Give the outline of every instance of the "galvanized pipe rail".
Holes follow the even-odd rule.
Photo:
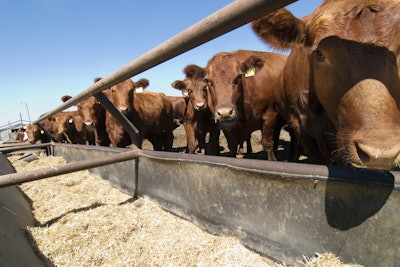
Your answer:
[[[114,85],[168,60],[174,57],[198,46],[239,27],[270,12],[294,2],[298,0],[237,0],[171,38],[155,48],[106,77],[91,86],[67,101],[55,109],[45,114],[32,123],[37,123],[80,102],[89,96],[94,95]]]
[[[50,146],[53,143],[42,143],[38,144],[21,144],[10,146],[5,146],[0,148],[0,153],[6,153],[14,151],[30,149],[43,148]]]
[[[115,163],[129,160],[134,159],[139,157],[140,151],[132,149],[126,152],[122,152],[114,154],[110,156],[93,159],[78,161],[40,169],[30,171],[26,172],[7,174],[0,176],[0,188],[32,181],[46,178],[59,175],[78,171],[102,166]]]

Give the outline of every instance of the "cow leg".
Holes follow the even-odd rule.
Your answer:
[[[205,145],[206,147],[205,142],[206,144],[205,140],[205,136],[204,132],[201,132],[196,134],[198,142],[198,147],[201,154],[205,154]]]
[[[164,134],[163,135],[162,142],[163,140],[163,150],[166,151],[172,151],[173,143],[174,138],[173,131],[171,128],[170,130],[166,130]]]
[[[295,132],[292,128],[288,127],[286,127],[286,129],[288,132],[290,136],[290,144],[288,156],[288,161],[291,162],[297,162],[300,156],[300,146],[298,142],[297,136]]]
[[[263,149],[267,152],[267,159],[270,160],[276,161],[275,152],[274,154],[275,148],[275,144],[277,119],[277,114],[275,111],[271,110],[267,110],[267,111],[263,116],[263,120],[264,122],[262,128],[262,139],[261,141]],[[278,137],[279,139],[279,134]]]
[[[153,150],[157,151],[161,151],[163,150],[162,143],[159,137],[155,136],[148,136],[147,138],[149,141],[153,146]]]
[[[194,154],[196,150],[197,146],[195,133],[195,129],[193,124],[189,123],[184,123],[185,132],[186,132],[187,143],[188,153]]]
[[[220,130],[217,124],[212,124],[210,129],[209,140],[208,144],[206,147],[206,155],[218,155],[220,154],[219,139],[220,134]]]
[[[229,153],[228,151],[227,156],[232,157],[236,157],[237,150],[240,143],[241,138],[236,134],[240,132],[240,130],[236,128],[233,129],[223,129],[223,132],[227,141],[228,145]]]

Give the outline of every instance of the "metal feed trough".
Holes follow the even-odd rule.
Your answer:
[[[0,264],[7,263],[6,258],[34,266],[42,266],[32,251],[21,258],[18,250],[6,249],[13,241],[19,249],[25,241],[19,240],[23,226],[34,224],[32,214],[16,185],[24,182],[85,169],[99,175],[124,192],[136,196],[148,195],[159,202],[163,208],[180,216],[213,233],[236,235],[245,245],[260,253],[291,265],[299,265],[304,256],[312,257],[316,253],[331,252],[340,257],[342,261],[362,264],[366,266],[396,266],[400,261],[400,250],[398,246],[400,233],[400,218],[397,214],[400,203],[400,187],[399,172],[380,171],[342,167],[231,158],[129,149],[50,143],[39,145],[3,147],[0,151],[1,174],[0,181]],[[39,118],[36,122],[63,110],[94,94],[115,116],[119,115],[115,108],[101,95],[101,91],[112,85],[137,74],[170,58],[237,27],[292,1],[243,0],[236,1],[195,25],[79,94],[56,109]],[[4,154],[29,148],[45,148],[47,153],[65,158],[69,163],[55,167],[42,169],[24,173],[15,173]],[[131,124],[125,121],[134,143],[136,133]],[[13,216],[20,213],[24,216]]]

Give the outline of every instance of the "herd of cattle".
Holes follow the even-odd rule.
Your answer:
[[[231,156],[235,156],[245,141],[248,145],[248,152],[251,152],[250,135],[254,130],[261,130],[261,142],[269,160],[275,160],[275,150],[281,129],[287,130],[291,136],[290,160],[296,161],[301,153],[307,156],[310,162],[343,164],[369,168],[392,169],[400,163],[400,67],[400,0],[325,0],[312,14],[300,19],[295,17],[286,9],[280,9],[250,23],[255,33],[274,48],[292,50],[288,56],[276,53],[242,50],[218,53],[211,58],[205,67],[190,65],[184,68],[185,79],[172,82],[172,87],[182,91],[182,97],[166,96],[164,94],[138,90],[147,87],[150,81],[144,79],[134,82],[130,79],[115,85],[103,92],[118,109],[140,130],[140,142],[147,138],[156,150],[171,150],[173,141],[173,130],[183,123],[187,139],[187,151],[192,154],[199,150],[206,154],[219,155],[219,137],[221,130],[226,138]],[[132,143],[131,137],[115,118],[101,106],[95,97],[91,96],[78,104],[78,111],[60,113],[40,122],[41,126],[50,132],[58,142],[86,143],[104,146],[125,147]],[[26,129],[31,143],[45,137],[37,125],[31,125]]]

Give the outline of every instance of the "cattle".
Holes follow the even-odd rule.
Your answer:
[[[218,140],[220,131],[217,124],[212,121],[212,115],[208,103],[208,88],[204,79],[205,75],[205,70],[197,65],[189,65],[184,68],[185,79],[183,81],[179,80],[174,81],[171,85],[174,88],[180,90],[184,96],[188,97],[188,101],[186,111],[183,120],[183,124],[185,128],[188,150],[189,153],[195,153],[197,148],[204,154],[210,154],[215,155],[219,154],[219,147]],[[206,145],[206,133],[210,134],[208,147]]]
[[[112,103],[139,129],[139,149],[145,137],[152,143],[154,150],[158,150],[171,151],[173,142],[173,130],[175,127],[173,116],[172,105],[170,101],[164,94],[144,91],[140,93],[135,93],[135,88],[146,88],[150,82],[146,79],[142,79],[135,83],[130,78],[124,81],[111,87],[108,94]],[[129,146],[132,142],[129,135],[119,123],[107,111],[106,118],[106,125],[112,146],[123,147]]]
[[[167,97],[170,101],[172,105],[173,114],[173,118],[176,126],[174,127],[176,128],[183,124],[183,119],[186,112],[187,106],[187,99],[184,98],[186,97],[180,96],[167,96]]]
[[[45,143],[50,141],[49,135],[48,137],[43,130],[39,128],[39,126],[35,124],[29,124],[26,126],[26,130],[25,130],[28,137],[27,141],[32,144],[36,143],[37,142]]]
[[[281,107],[289,124],[296,132],[307,156],[315,163],[348,165],[363,168],[391,169],[399,164],[400,142],[400,84],[399,80],[400,44],[400,2],[391,0],[356,0],[350,1],[339,0],[324,2],[311,14],[301,19],[295,17],[286,9],[280,9],[252,22],[252,27],[257,35],[273,47],[281,49],[292,48],[282,75],[284,89],[280,97]]]
[[[84,123],[84,120],[81,115],[81,112],[78,105],[78,111],[73,111],[61,112],[53,116],[57,122],[58,132],[59,136],[64,136],[66,141],[69,143],[80,144],[84,144],[95,145],[97,140],[97,134],[96,129],[93,124]],[[61,101],[65,102],[72,98],[72,97],[68,95],[61,96]],[[82,101],[88,103],[87,99]]]
[[[282,86],[279,80],[279,75],[285,64],[286,56],[279,54],[268,52],[263,52],[244,50],[239,50],[232,52],[220,52],[210,59],[205,69],[206,73],[205,79],[210,92],[212,106],[211,104],[210,107],[214,117],[223,131],[227,140],[229,149],[229,156],[235,156],[239,144],[248,139],[253,131],[260,129],[262,134],[261,142],[269,160],[276,160],[274,150],[277,143],[273,140],[278,140],[279,136],[280,128],[283,124],[282,120],[276,109],[276,102],[275,97],[276,91],[280,91]]]
[[[78,111],[84,124],[87,129],[92,129],[94,134],[95,142],[94,140],[95,145],[100,146],[110,146],[110,140],[108,134],[106,130],[105,120],[106,116],[106,111],[104,107],[100,104],[94,96],[90,96],[77,104]],[[101,78],[95,78],[93,82],[97,82]]]
[[[94,133],[84,125],[81,117],[80,116],[78,111],[68,111],[64,112],[59,112],[53,116],[55,120],[56,124],[58,128],[58,136],[64,136],[66,141],[71,144],[94,144]]]
[[[25,131],[27,135],[27,141],[32,144],[38,142],[44,143],[52,141],[52,137],[55,141],[62,141],[63,137],[59,136],[58,133],[58,128],[56,123],[54,117],[50,117],[48,118],[43,120],[39,122],[40,126],[40,127],[36,124],[28,124],[26,127]]]
[[[16,138],[17,142],[24,142],[25,136],[25,129],[23,128],[19,128],[17,131],[17,136]]]

